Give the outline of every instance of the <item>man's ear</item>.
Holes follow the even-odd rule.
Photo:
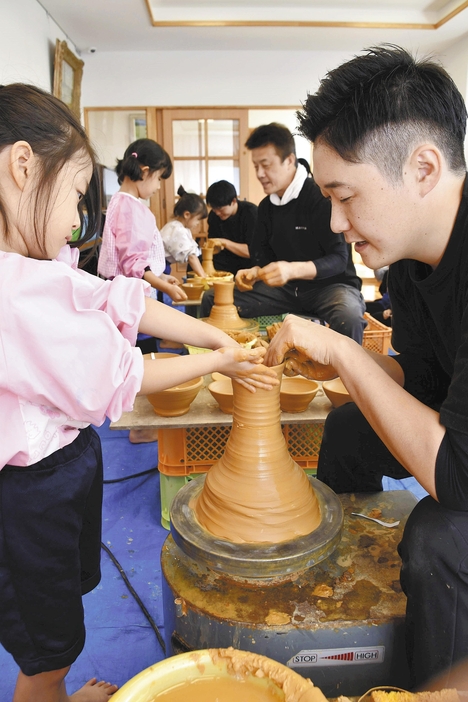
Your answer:
[[[32,177],[35,165],[37,163],[35,155],[29,143],[25,141],[18,141],[13,144],[10,151],[10,160],[9,164],[11,174],[15,182],[20,189],[24,190],[26,184]]]
[[[287,164],[296,167],[296,160],[297,162],[296,156],[293,152],[286,157],[285,161],[289,163]]]
[[[413,171],[415,174],[420,195],[423,197],[433,190],[438,183],[442,175],[443,169],[443,158],[439,149],[432,144],[424,144],[415,149],[410,160]]]

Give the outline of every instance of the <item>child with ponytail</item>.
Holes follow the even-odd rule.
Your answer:
[[[199,258],[201,252],[195,238],[199,232],[202,220],[207,218],[208,214],[207,207],[203,199],[198,194],[186,192],[181,185],[177,192],[179,198],[174,208],[174,218],[163,227],[161,231],[165,252],[166,260],[170,263],[188,263],[195,274],[201,277],[207,277]]]

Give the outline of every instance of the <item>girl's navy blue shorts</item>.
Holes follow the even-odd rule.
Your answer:
[[[82,595],[94,588],[100,581],[101,512],[102,508],[102,457],[99,436],[89,426],[69,445],[37,463],[27,467],[5,466],[0,472],[0,642],[12,655],[24,674],[31,675],[65,668],[74,662],[83,648],[85,637]]]

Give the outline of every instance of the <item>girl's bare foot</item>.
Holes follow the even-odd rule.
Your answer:
[[[80,689],[69,697],[71,702],[107,702],[117,690],[119,686],[103,681],[98,682],[96,678],[92,678]]]
[[[137,430],[139,429],[130,430],[129,435],[129,441],[135,444],[140,443],[144,443],[153,442],[158,440],[158,429],[148,428],[150,429],[145,429]]]

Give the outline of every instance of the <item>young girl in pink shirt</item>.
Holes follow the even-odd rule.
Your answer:
[[[151,198],[160,188],[160,181],[169,177],[172,172],[172,164],[169,155],[157,142],[147,138],[136,140],[127,148],[122,159],[117,162],[116,171],[121,188],[111,199],[107,209],[98,264],[98,273],[107,279],[112,279],[118,275],[145,279],[155,291],[166,292],[174,301],[186,300],[186,294],[178,285],[179,281],[174,277],[164,273],[166,265],[163,242],[154,216],[149,208],[141,201]]]
[[[13,702],[106,702],[117,687],[94,678],[69,698],[63,684],[66,673],[83,648],[85,637],[81,596],[99,583],[102,464],[99,438],[90,425],[118,419],[122,411],[131,410],[136,395],[153,392],[217,370],[253,387],[269,387],[274,384],[270,370],[261,364],[262,350],[248,351],[240,348],[224,333],[147,297],[150,287],[142,278],[119,275],[106,281],[77,268],[79,250],[68,244],[86,209],[87,227],[78,245],[92,238],[99,228],[100,188],[95,156],[82,126],[61,101],[32,86],[16,84],[0,87],[0,607],[0,643],[12,654],[20,668]],[[212,353],[162,360],[157,363],[145,360],[135,344],[138,330],[213,349]]]

